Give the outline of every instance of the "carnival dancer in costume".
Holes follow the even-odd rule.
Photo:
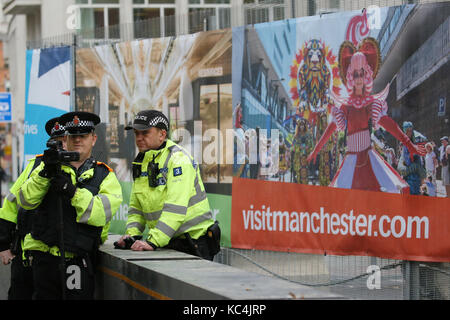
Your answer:
[[[313,147],[312,140],[313,142],[312,135],[308,127],[308,122],[305,118],[300,118],[297,122],[296,128],[292,145],[293,158],[292,156],[294,174],[295,178],[295,182],[305,184],[309,184],[308,177],[308,164],[307,157],[309,153]]]
[[[288,149],[285,143],[284,139],[282,135],[280,135],[279,156],[279,170],[278,172],[280,180],[284,182],[285,178],[285,174],[286,174],[289,168],[288,169],[289,154]]]
[[[331,51],[321,40],[315,39],[310,39],[302,48],[299,54],[299,59],[301,56],[301,65],[298,69],[297,80],[297,92],[294,91],[294,98],[298,96],[299,102],[298,113],[303,118],[307,120],[310,131],[311,144],[315,144],[326,129],[328,123],[329,105],[332,101],[330,97],[330,83],[336,84],[340,84],[339,78],[332,80],[333,71],[330,71],[327,65],[327,61],[334,64],[335,71],[337,71],[337,65],[336,60]],[[318,156],[319,162],[316,168],[319,174],[318,178],[320,185],[324,186],[329,184],[336,170],[337,150],[333,148],[336,143],[337,136],[333,135],[332,139],[324,147]],[[295,162],[303,162],[301,170],[307,174],[308,166],[306,159],[296,159]]]
[[[400,157],[397,169],[402,176],[408,184],[410,188],[410,194],[415,195],[421,195],[420,188],[423,180],[426,176],[426,170],[422,165],[420,157],[416,154],[412,155],[409,149],[402,143]],[[412,142],[416,143],[414,135],[413,124],[406,120],[403,124],[403,130]]]
[[[319,174],[318,178],[320,186],[328,186],[337,170],[339,160],[337,156],[338,134],[333,134],[330,138],[329,142],[324,145],[318,156],[318,170]],[[325,131],[327,127],[328,123],[328,119],[327,114],[324,112],[318,116],[318,121],[316,129],[316,142],[318,142],[321,136]],[[308,153],[310,152],[308,149]]]
[[[408,193],[409,186],[394,169],[371,147],[371,124],[376,130],[380,125],[398,140],[413,154],[425,155],[424,150],[412,143],[393,120],[387,114],[387,105],[385,101],[389,88],[389,84],[380,94],[371,94],[374,80],[379,69],[380,63],[380,53],[377,41],[372,38],[365,38],[357,49],[350,41],[344,41],[340,48],[339,55],[339,62],[341,77],[349,94],[348,98],[333,97],[338,107],[333,107],[332,112],[333,120],[328,126],[312,153],[308,156],[308,161],[315,161],[318,154],[324,145],[335,130],[347,130],[347,153],[330,186],[339,188],[356,189],[397,193]]]

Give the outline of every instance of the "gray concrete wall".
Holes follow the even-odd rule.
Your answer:
[[[341,299],[342,297],[328,292],[263,275],[221,264],[200,259],[194,256],[167,249],[160,249],[154,252],[135,252],[128,250],[119,250],[112,247],[113,238],[100,248],[100,266],[97,276],[97,299],[142,299],[211,300],[229,299],[234,300],[285,299]]]
[[[286,299],[342,299],[339,295],[252,272],[246,271],[222,264],[204,260],[194,256],[167,249],[159,249],[154,252],[136,252],[129,250],[114,249],[113,242],[119,236],[110,236],[109,240],[100,248],[100,256],[99,265],[96,276],[96,298],[105,300],[237,300]],[[9,286],[10,272],[10,266],[0,265],[0,299],[6,300]]]
[[[10,284],[10,264],[5,266],[0,261],[0,300],[5,300],[7,299],[7,295]]]

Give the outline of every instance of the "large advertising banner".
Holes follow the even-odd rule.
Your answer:
[[[449,38],[449,2],[379,8],[294,19],[233,29],[233,81],[233,118],[233,126],[237,136],[232,199],[231,239],[232,247],[305,252],[372,255],[418,260],[450,261],[449,244],[447,237],[449,206],[448,165],[442,162],[450,130],[445,104],[448,99],[450,77],[448,72],[450,51]],[[276,222],[277,228],[270,230]]]
[[[46,148],[46,142],[49,137],[45,130],[45,123],[50,119],[61,115],[66,112],[70,111],[70,98],[72,78],[71,55],[70,47],[59,47],[31,50],[27,50],[26,57],[26,81],[25,104],[24,143],[24,157],[25,161],[43,152]]]
[[[431,4],[379,8],[286,20],[174,37],[137,40],[85,48],[76,50],[76,86],[75,109],[94,112],[103,120],[97,129],[98,140],[94,150],[94,157],[111,165],[122,185],[125,199],[111,226],[111,232],[124,233],[132,181],[131,164],[137,152],[133,132],[123,130],[137,112],[146,109],[156,109],[164,112],[170,119],[170,138],[190,151],[199,166],[214,216],[222,225],[223,245],[244,248],[307,252],[332,252],[340,254],[369,254],[441,261],[449,258],[442,227],[449,223],[437,214],[446,212],[448,189],[442,158],[441,138],[450,134],[447,108],[449,80],[448,2]],[[283,229],[267,230],[275,221],[268,208],[277,211],[276,221],[284,220]],[[383,251],[381,247],[393,248],[397,242],[406,250]],[[305,234],[299,231],[302,223],[312,231]]]
[[[236,248],[321,254],[374,256],[395,259],[425,261],[449,261],[450,243],[448,239],[448,227],[450,223],[450,200],[446,198],[421,197],[410,195],[401,195],[357,190],[353,190],[249,179],[235,178],[233,186],[231,245]],[[248,190],[258,190],[250,194]]]
[[[225,138],[227,130],[232,132],[232,106],[231,57],[232,33],[230,29],[174,37],[145,39],[80,49],[76,53],[76,110],[93,112],[99,115],[102,122],[95,128],[98,138],[94,150],[95,157],[113,168],[123,188],[124,202],[111,224],[111,231],[115,233],[124,233],[128,209],[128,201],[132,183],[131,164],[137,153],[133,130],[125,131],[124,127],[131,122],[140,110],[154,109],[164,112],[170,120],[170,138],[181,145],[193,155],[195,162],[199,164],[203,182],[207,188],[213,215],[221,224],[224,231],[222,241],[226,245],[230,240],[229,231],[231,203],[230,194],[225,195],[210,189],[208,185],[225,185],[231,190],[233,158],[233,142],[227,146]],[[225,158],[232,159],[226,163]]]

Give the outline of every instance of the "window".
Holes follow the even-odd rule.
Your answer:
[[[92,2],[92,4],[119,4],[119,0],[91,0]]]
[[[189,0],[189,32],[192,33],[201,31],[223,29],[231,27],[231,9],[230,0]]]
[[[285,19],[286,15],[286,5],[285,0],[252,0],[244,1],[245,19],[245,24],[253,24],[266,22],[271,21],[281,20]]]
[[[204,183],[232,183],[232,164],[226,164],[226,158],[232,158],[233,148],[226,147],[226,131],[232,128],[232,87],[231,83],[219,83],[217,84],[206,84],[200,86],[200,118],[203,119],[202,126],[202,137],[205,137],[205,132],[212,132],[208,129],[219,129],[222,137],[216,141],[215,137],[211,137],[211,141],[202,141],[202,149],[204,153],[211,157],[211,159],[202,158],[201,171],[202,179]]]
[[[245,23],[248,24],[253,24],[267,22],[269,21],[269,8],[252,8],[250,9],[246,9],[246,19]]]
[[[120,30],[119,25],[120,21],[119,6],[119,0],[77,0],[76,3],[80,6],[81,33],[85,38],[106,39],[113,39],[120,38]]]
[[[134,32],[135,38],[160,37],[161,32],[160,25],[160,9],[156,8],[138,8],[133,10]]]
[[[134,34],[135,38],[163,37],[175,35],[176,30],[175,19],[175,0],[133,0],[133,7]]]

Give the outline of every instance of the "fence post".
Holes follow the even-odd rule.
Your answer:
[[[413,261],[403,261],[402,269],[403,277],[403,296],[404,300],[420,300],[420,289],[419,266],[419,262]]]

